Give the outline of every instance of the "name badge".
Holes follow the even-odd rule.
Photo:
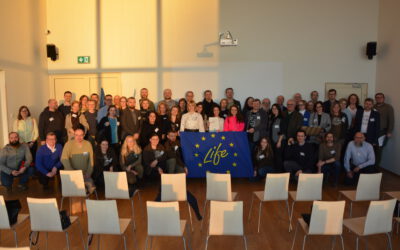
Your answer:
[[[140,117],[139,115],[138,120],[141,120],[141,116]]]
[[[161,157],[164,153],[164,151],[160,151],[160,155]]]
[[[376,120],[373,118],[371,118],[370,121],[373,122]]]
[[[117,123],[117,126],[121,125],[120,124],[119,120]]]
[[[51,117],[49,119],[50,122],[54,121],[54,119],[55,118]]]
[[[335,150],[331,150],[330,153],[333,155],[336,153]]]
[[[343,117],[342,120],[343,123],[347,122],[346,121],[345,117]]]
[[[156,134],[159,130],[159,128],[155,128],[154,132],[155,130]]]
[[[259,158],[260,160],[265,158],[265,154],[264,156],[263,154],[259,156]]]
[[[163,117],[163,120],[166,120],[167,118],[168,117]]]
[[[279,125],[276,125],[273,127],[279,129]]]
[[[175,151],[178,150],[179,147],[177,145],[174,147]]]
[[[304,121],[308,121],[308,118],[304,118]]]
[[[305,153],[304,152],[300,152],[300,155],[304,157],[305,155]]]
[[[318,119],[314,119],[314,123],[318,123]]]
[[[72,117],[76,118],[77,116],[77,114],[72,114]]]
[[[87,156],[89,153],[87,152],[83,152],[83,155]]]
[[[259,116],[257,116],[257,120],[260,120],[262,118]]]

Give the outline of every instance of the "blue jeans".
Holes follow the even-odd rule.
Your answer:
[[[19,184],[24,185],[26,184],[30,176],[32,176],[34,172],[34,168],[32,167],[28,167],[23,174],[17,176],[9,175],[4,172],[1,172],[1,181],[3,186],[10,187],[12,186],[14,178],[20,178],[19,180]]]
[[[338,185],[338,181],[341,169],[341,165],[340,161],[334,161],[336,162],[329,163],[322,166],[321,171],[324,175],[324,176],[328,177],[333,174],[334,178],[334,184]]]

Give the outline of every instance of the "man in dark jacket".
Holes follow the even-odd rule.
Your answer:
[[[228,108],[227,106],[228,110],[231,106],[236,105],[238,108],[238,110],[242,110],[240,101],[239,101],[235,99],[234,98],[234,92],[233,88],[230,87],[225,89],[225,95],[228,102]]]
[[[295,110],[296,106],[294,100],[290,99],[287,102],[287,110],[283,112],[283,120],[285,131],[282,131],[285,136],[285,137],[289,144],[293,143],[296,136],[297,131],[302,127],[303,123],[303,117],[299,112]]]
[[[212,94],[211,90],[208,90],[204,91],[204,98],[202,102],[203,106],[204,112],[207,116],[208,117],[212,117],[213,115],[213,110],[214,106],[218,106],[217,105],[213,100],[212,98]]]
[[[141,129],[142,122],[142,118],[139,110],[135,109],[136,101],[134,97],[129,97],[128,100],[127,105],[128,107],[124,110],[123,111],[120,118],[122,130],[122,139],[124,140],[126,136],[130,135],[134,136],[135,140],[138,140]]]
[[[48,103],[48,107],[45,108],[39,117],[39,123],[38,127],[39,131],[39,137],[41,142],[41,146],[45,144],[46,136],[48,133],[53,132],[57,138],[57,142],[63,145],[64,144],[65,128],[65,119],[63,115],[57,108],[57,101],[54,99],[49,99]]]
[[[167,135],[168,140],[164,143],[164,147],[167,155],[167,172],[170,173],[188,173],[188,170],[185,165],[183,161],[182,152],[182,150],[180,142],[177,138],[177,133],[174,131],[170,130]]]
[[[315,151],[314,146],[304,140],[306,139],[305,131],[299,130],[296,137],[297,141],[293,144],[287,147],[285,153],[284,169],[286,172],[290,172],[293,178],[297,179],[300,173],[309,173],[313,172],[316,164],[317,158],[317,154]]]
[[[261,138],[267,136],[268,134],[267,128],[268,124],[268,116],[266,112],[262,109],[261,108],[261,102],[258,98],[253,101],[253,108],[248,114],[245,121],[246,125],[246,130],[248,134],[251,151],[252,152],[254,147]]]
[[[365,135],[366,141],[373,145],[375,149],[378,145],[378,140],[380,129],[380,115],[377,111],[373,109],[374,102],[372,98],[367,98],[364,102],[364,110],[358,110],[356,114],[355,123],[355,132],[361,132]]]
[[[330,114],[331,110],[331,106],[336,102],[338,102],[338,100],[336,100],[336,97],[337,93],[335,89],[329,89],[328,94],[328,100],[323,103],[323,111],[326,113]]]

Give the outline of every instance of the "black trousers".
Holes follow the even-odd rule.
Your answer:
[[[349,178],[346,174],[345,183],[345,184],[349,185],[353,185],[357,183],[360,175],[361,173],[370,174],[377,173],[379,172],[375,165],[369,165],[371,166],[367,166],[361,169],[356,173],[354,173],[353,178]],[[352,171],[356,166],[352,164],[351,165],[350,167]]]

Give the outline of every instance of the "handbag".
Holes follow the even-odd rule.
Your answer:
[[[5,203],[8,215],[9,221],[10,226],[16,223],[18,218],[18,215],[21,209],[21,204],[19,200],[6,200]]]
[[[71,223],[69,215],[68,215],[66,210],[63,210],[59,212],[61,221],[62,229],[64,230],[70,226],[71,224]]]

